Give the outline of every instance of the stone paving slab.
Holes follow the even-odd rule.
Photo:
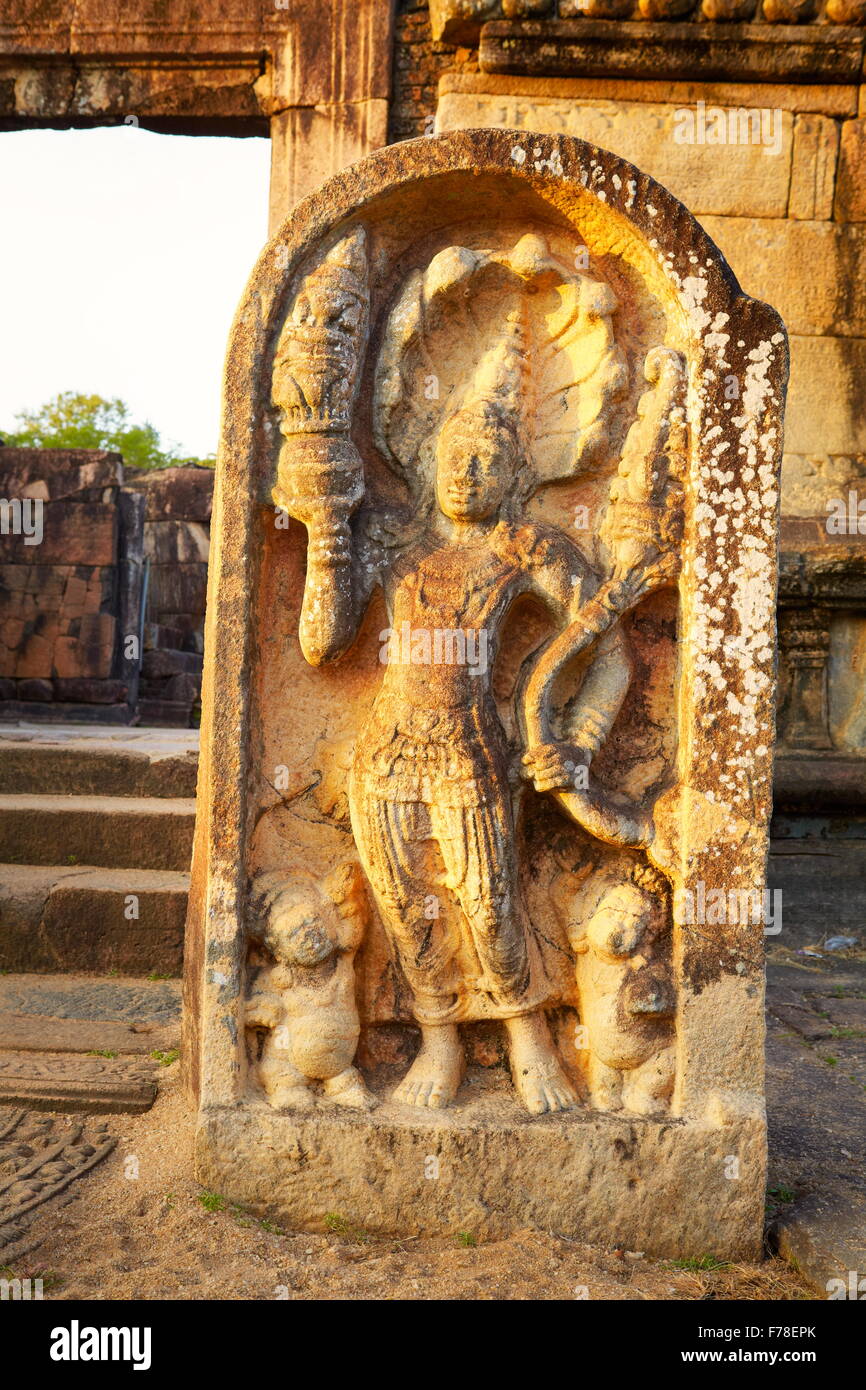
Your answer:
[[[27,742],[42,746],[79,744],[92,748],[102,745],[112,749],[129,746],[152,757],[176,756],[182,752],[198,752],[200,735],[198,730],[137,726],[116,729],[109,727],[100,728],[85,724],[69,723],[58,723],[47,726],[31,723],[21,722],[0,728],[0,745],[9,742]]]
[[[79,1053],[102,1052],[148,1055],[157,1051],[168,1053],[180,1046],[180,1024],[162,1026],[152,1023],[124,1023],[45,1017],[41,1015],[0,1012],[0,1051],[9,1050],[45,1053],[60,1052]]]
[[[157,1094],[158,1061],[149,1054],[173,1052],[179,1044],[180,982],[8,975],[0,978],[0,1106],[15,1105],[34,1109],[87,1113],[137,1113],[150,1108]]]
[[[141,1058],[107,1058],[57,1053],[47,1054],[7,1051],[0,1054],[0,1106],[11,1105],[55,1112],[96,1113],[140,1113],[150,1108],[156,1097],[155,1063]]]
[[[38,1208],[48,1202],[69,1200],[69,1188],[112,1151],[116,1142],[105,1121],[69,1119],[24,1109],[0,1110],[0,1264],[7,1266],[40,1244],[28,1239],[30,1223]]]
[[[179,1021],[181,1009],[181,982],[177,980],[155,981],[85,976],[42,976],[12,974],[0,977],[0,1012],[66,1019],[136,1023],[170,1024]]]
[[[866,1149],[866,962],[861,954],[793,964],[782,957],[768,965],[767,1099],[769,1123],[771,1241],[798,1268],[824,1298],[833,1290],[830,1280],[847,1281],[852,1270],[866,1275],[866,1171],[862,1160]]]

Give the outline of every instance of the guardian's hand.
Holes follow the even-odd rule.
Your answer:
[[[588,751],[570,743],[557,742],[537,746],[527,751],[522,758],[522,775],[533,783],[537,791],[542,792],[561,790],[584,790],[588,785],[588,776],[591,756]]]

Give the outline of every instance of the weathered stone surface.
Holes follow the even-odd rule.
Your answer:
[[[866,683],[863,678],[864,664],[866,660],[866,615],[861,607],[859,612],[837,614],[830,623],[830,651],[827,669],[828,687],[828,721],[834,746],[840,750],[862,754],[866,748]],[[861,574],[866,565],[866,535],[861,556]]]
[[[0,921],[3,927],[0,960],[6,971],[116,971],[127,974],[179,975],[182,962],[183,925],[188,885],[186,874],[158,870],[57,867],[6,864],[0,867]]]
[[[828,503],[834,498],[846,498],[852,489],[862,494],[866,488],[866,456],[859,454],[829,455],[818,451],[808,454],[786,453],[783,460],[782,481],[782,510],[785,517],[820,518],[819,537],[824,544],[827,540]]]
[[[809,455],[863,455],[866,451],[866,415],[862,407],[862,385],[866,368],[866,339],[800,336],[791,337],[791,378],[785,436],[786,453]]]
[[[169,701],[176,701],[191,704],[199,698],[202,677],[188,673],[179,673],[169,678],[165,683],[164,698]]]
[[[76,677],[55,679],[53,683],[54,698],[61,702],[105,704],[125,703],[128,697],[128,686],[121,681],[106,679],[101,680]]]
[[[367,158],[298,208],[260,259],[235,324],[229,351],[208,621],[199,812],[186,950],[186,1064],[201,1107],[199,1176],[220,1192],[313,1226],[336,1207],[379,1229],[508,1229],[527,1220],[663,1253],[754,1254],[760,1241],[764,1161],[760,925],[737,918],[707,934],[672,912],[673,894],[763,883],[771,762],[775,525],[786,351],[778,316],[738,293],[722,258],[691,216],[660,186],[614,156],[569,138],[478,129],[396,147]],[[370,592],[380,580],[413,630],[489,630],[501,645],[495,734],[489,671],[382,652],[384,610]],[[654,978],[649,1025],[615,1022],[638,943]],[[502,626],[511,603],[534,592],[549,616]],[[522,759],[524,790],[513,822],[506,768]],[[686,363],[702,402],[683,413]],[[448,1169],[445,1183],[425,1178],[423,1153]],[[304,526],[276,527],[267,496]],[[622,664],[621,621],[635,644],[634,666]],[[722,389],[732,374],[744,384],[736,410]],[[737,1184],[723,1170],[732,1151],[744,1156]],[[454,889],[420,845],[436,844]],[[463,1085],[460,1024],[473,1062]],[[586,676],[576,692],[573,660],[583,650]],[[575,510],[586,511],[586,535],[575,540]],[[690,1191],[688,1214],[672,1194]],[[601,632],[607,661],[593,660]]]
[[[143,723],[149,726],[159,728],[190,728],[191,707],[189,701],[177,701],[169,699],[161,699],[143,696],[139,702],[138,712]]]
[[[40,794],[49,793],[135,797],[195,797],[198,756],[198,734],[193,732],[158,733],[137,729],[125,731],[119,736],[109,731],[96,731],[84,738],[80,729],[63,730],[48,729],[0,731],[0,792]]]
[[[185,634],[181,628],[175,628],[158,623],[148,622],[144,628],[144,652],[156,651],[162,648],[175,649],[183,649]]]
[[[119,454],[107,451],[87,450],[32,449],[3,446],[0,450],[0,495],[39,498],[48,501],[74,498],[89,502],[105,501],[105,492],[117,488],[122,480],[122,460]]]
[[[532,1121],[521,1111],[501,1081],[480,1068],[470,1070],[466,1085],[471,1098],[444,1123],[441,1114],[383,1103],[370,1118],[319,1111],[281,1116],[263,1104],[207,1110],[197,1136],[198,1180],[273,1218],[314,1230],[324,1230],[326,1212],[335,1210],[366,1230],[409,1234],[470,1231],[479,1238],[497,1238],[526,1224],[607,1245],[613,1230],[624,1248],[646,1248],[648,1232],[655,1253],[680,1258],[684,1250],[753,1250],[760,1216],[747,1183],[726,1181],[723,1175],[732,1137],[731,1128],[705,1128],[594,1114],[553,1115]],[[761,1121],[754,1117],[737,1125],[737,1150],[743,1163],[763,1171],[765,1141]],[[682,1175],[692,1198],[685,1204],[677,1175]]]
[[[0,1013],[0,1051],[23,1052],[120,1052],[124,1054],[149,1056],[154,1052],[169,1052],[178,1046],[179,1030],[165,1029],[152,1023],[91,1023],[84,1019],[48,1019],[34,1013]]]
[[[708,129],[715,128],[710,106],[699,121],[697,109],[665,103],[536,98],[447,91],[441,94],[437,114],[437,131],[493,127],[573,135],[606,149],[643,168],[698,214],[739,214],[771,218],[784,216],[787,207],[792,155],[794,116],[778,110],[765,123],[766,143],[762,143],[760,110],[724,108],[726,137],[730,123],[738,134],[742,122],[753,132],[752,143],[705,144]]]
[[[136,570],[134,550],[135,515],[123,504],[118,486],[122,479],[120,455],[98,450],[0,448],[0,491],[5,492],[0,557],[0,673],[17,679],[19,686],[8,695],[4,716],[27,715],[35,708],[37,717],[55,718],[51,707],[56,700],[88,707],[133,700],[137,663],[122,660],[117,645],[117,620],[122,617],[126,631],[136,631],[140,620],[140,567]],[[50,696],[44,682],[56,679]],[[124,677],[122,688],[111,678]],[[28,689],[29,680],[42,683]]]
[[[112,675],[116,620],[111,611],[115,590],[115,570],[109,567],[0,564],[0,674],[21,679],[87,676],[106,679]]]
[[[144,526],[144,553],[156,563],[187,563],[194,562],[207,563],[209,547],[209,528],[206,524],[176,519],[148,522]]]
[[[169,677],[184,673],[200,674],[202,670],[203,658],[200,654],[171,649],[164,649],[145,652],[142,665],[143,675],[151,680]]]
[[[322,180],[387,143],[388,102],[382,98],[328,105],[292,107],[272,117],[270,129],[272,154],[270,193],[269,231],[272,236],[296,203],[315,189]]]
[[[586,104],[602,101],[647,102],[678,107],[695,106],[700,99],[708,106],[769,108],[801,113],[841,117],[858,115],[858,86],[844,84],[824,85],[813,83],[732,83],[700,81],[638,80],[610,77],[539,77],[523,74],[513,76],[467,70],[447,70],[439,77],[438,92],[440,97],[450,93],[489,97],[520,97],[532,102],[540,98],[561,99]]]
[[[210,520],[214,480],[214,470],[207,467],[179,466],[165,469],[144,471],[133,474],[128,470],[124,485],[125,489],[143,493],[146,499],[145,524],[168,520],[205,522]],[[153,534],[149,526],[146,534]]]
[[[51,681],[36,679],[25,679],[16,683],[15,696],[24,701],[51,701],[54,697],[54,685]]]
[[[128,975],[166,974],[179,975],[182,967],[183,931],[188,885],[185,875],[149,870],[102,870],[78,877],[74,882],[62,882],[52,888],[40,925],[40,936],[55,962],[54,968],[64,971],[90,970],[104,973],[112,969]]]
[[[25,723],[35,721],[56,724],[72,722],[84,725],[99,724],[109,726],[128,725],[137,712],[128,705],[80,704],[61,702],[42,703],[12,699],[4,701],[0,715],[3,721]]]
[[[862,961],[836,962],[828,955],[822,960],[801,958],[797,968],[769,964],[768,1003],[767,1073],[771,1152],[768,1190],[772,1209],[771,1241],[781,1253],[797,1265],[821,1298],[847,1299],[863,1291],[850,1292],[850,1271],[862,1271],[866,1245],[866,1192],[861,1159],[866,1132],[866,1057],[861,1036],[857,1061],[842,1055],[848,1044],[837,1036],[827,1039],[827,1025],[840,1031],[832,1022],[833,1010],[863,1006],[864,971]],[[838,887],[838,905],[846,907],[851,900],[831,861],[829,871]],[[825,842],[814,846],[817,864],[830,848]],[[820,869],[821,876],[829,873],[825,860]]]
[[[71,1184],[86,1174],[115,1148],[116,1139],[107,1133],[107,1126],[90,1121],[86,1126],[79,1120],[68,1121],[33,1113],[29,1110],[7,1108],[0,1112],[0,1255],[8,1272],[35,1247],[29,1235],[30,1223],[40,1207],[56,1198],[63,1201]]]
[[[482,25],[492,19],[501,18],[503,13],[502,0],[430,0],[430,17],[434,39],[446,42],[474,44],[478,39]]]
[[[791,951],[813,946],[827,933],[861,935],[863,922],[862,891],[863,876],[866,871],[866,846],[862,840],[836,840],[791,833],[802,826],[802,807],[805,797],[799,795],[807,789],[807,774],[802,771],[790,778],[791,757],[782,760],[781,812],[776,821],[776,834],[772,844],[769,875],[771,889],[782,893],[782,932],[778,940]],[[845,796],[840,792],[833,807],[825,790],[823,794],[819,791],[813,798],[809,813],[844,815]],[[832,892],[833,908],[831,918],[827,911],[828,892]],[[790,805],[795,814],[786,816],[784,808]],[[854,802],[848,801],[849,816]],[[791,788],[792,796],[788,797],[786,787]],[[797,957],[799,963],[806,963],[803,957]],[[768,939],[772,946],[776,939]]]
[[[117,562],[117,511],[112,503],[57,501],[45,503],[42,513],[42,535],[35,545],[24,535],[4,535],[0,541],[4,561],[17,564],[111,566]]]
[[[180,1017],[180,987],[176,981],[152,981],[87,976],[56,975],[41,978],[27,974],[7,974],[0,977],[0,1011],[34,1016],[89,1021],[127,1022],[136,1026],[151,1023],[167,1026],[176,1024]]]
[[[269,116],[290,108],[318,107],[388,99],[390,94],[393,5],[374,0],[297,0],[283,8],[263,6],[264,38],[275,55],[271,85],[264,107]]]
[[[78,1053],[105,1052],[149,1055],[155,1051],[168,1052],[176,1048],[179,1040],[179,1030],[148,1024],[130,1024],[110,1022],[94,1022],[78,1019],[58,1019],[37,1015],[0,1012],[0,1049],[21,1052],[55,1052]]]
[[[773,23],[805,25],[816,19],[821,8],[817,0],[765,0],[756,6],[753,0],[706,0],[698,7],[690,0],[430,0],[431,21],[435,38],[452,43],[477,44],[484,25],[497,20],[521,21],[538,20],[535,24],[494,24],[497,37],[513,34],[518,42],[527,36],[554,44],[561,41],[567,26],[555,22],[556,17],[562,20],[602,19],[617,28],[616,21],[648,19],[653,20],[677,21],[677,28],[688,28],[686,21],[705,19],[725,25],[729,33],[738,38],[739,23],[757,19]],[[864,22],[863,0],[830,0],[826,15],[829,23],[847,26]]]
[[[832,217],[839,142],[839,124],[826,116],[801,114],[795,118],[793,151],[788,216],[795,219],[826,219]]]
[[[843,814],[861,810],[866,802],[866,784],[862,759],[834,753],[826,756],[787,756],[783,750],[775,759],[774,806],[777,811],[811,814],[825,812]],[[810,918],[821,914],[820,905],[826,886],[823,878],[814,885],[818,898],[806,908]],[[839,898],[849,898],[852,915],[859,912],[859,894],[855,881],[849,884],[849,892],[843,894],[834,889]],[[840,721],[832,720],[835,735]],[[797,908],[802,912],[806,905],[800,901]],[[837,747],[844,747],[844,742],[834,740]],[[824,846],[824,854],[830,855],[831,851]]]
[[[774,302],[791,333],[801,335],[863,338],[866,334],[866,228],[858,225],[843,226],[830,221],[797,221],[780,218],[742,218],[703,216],[700,220],[729,262],[747,293]],[[832,394],[824,398],[828,412],[839,393],[838,384]],[[786,448],[794,452],[789,426]]]
[[[207,588],[207,565],[199,563],[175,564],[153,564],[150,568],[148,603],[148,611],[152,613],[187,614],[202,617],[205,611]]]
[[[841,222],[866,222],[866,192],[863,181],[862,173],[866,156],[866,120],[862,119],[843,122],[841,130],[834,216]]]

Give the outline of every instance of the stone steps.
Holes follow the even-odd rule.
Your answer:
[[[143,729],[124,730],[14,726],[0,730],[0,970],[120,972],[131,975],[177,976],[181,973],[189,862],[194,826],[198,736],[194,731]]]
[[[132,729],[115,734],[103,729],[98,734],[74,730],[70,738],[61,731],[41,729],[36,737],[32,730],[0,730],[0,794],[65,794],[138,797],[195,797],[197,771],[197,736],[194,732]]]
[[[195,822],[195,801],[191,798],[160,798],[72,795],[0,794],[0,863],[27,865],[64,865],[93,864],[105,867],[122,867],[186,871],[189,865]]]
[[[114,868],[80,865],[66,867],[0,864],[0,969],[42,971],[116,970],[128,975],[180,975],[182,968],[184,923],[189,882],[189,873],[173,870]]]
[[[159,1079],[179,1048],[180,980],[183,952],[183,935],[195,814],[197,735],[180,731],[55,729],[12,727],[0,733],[0,971],[0,1130],[9,1107],[80,1114],[140,1113],[153,1105]],[[40,1194],[24,1185],[24,1213]]]

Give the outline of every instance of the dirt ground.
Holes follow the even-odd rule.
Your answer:
[[[192,1179],[193,1116],[180,1086],[177,1063],[164,1072],[156,1105],[141,1116],[107,1116],[109,1132],[118,1136],[117,1148],[89,1175],[75,1182],[72,1201],[40,1211],[29,1232],[41,1245],[14,1265],[15,1276],[43,1277],[44,1297],[55,1300],[277,1300],[574,1300],[803,1300],[815,1297],[799,1276],[780,1260],[699,1270],[647,1259],[638,1252],[599,1249],[534,1230],[523,1230],[504,1240],[464,1245],[462,1237],[392,1239],[350,1228],[334,1213],[328,1234],[283,1231],[205,1192]]]

